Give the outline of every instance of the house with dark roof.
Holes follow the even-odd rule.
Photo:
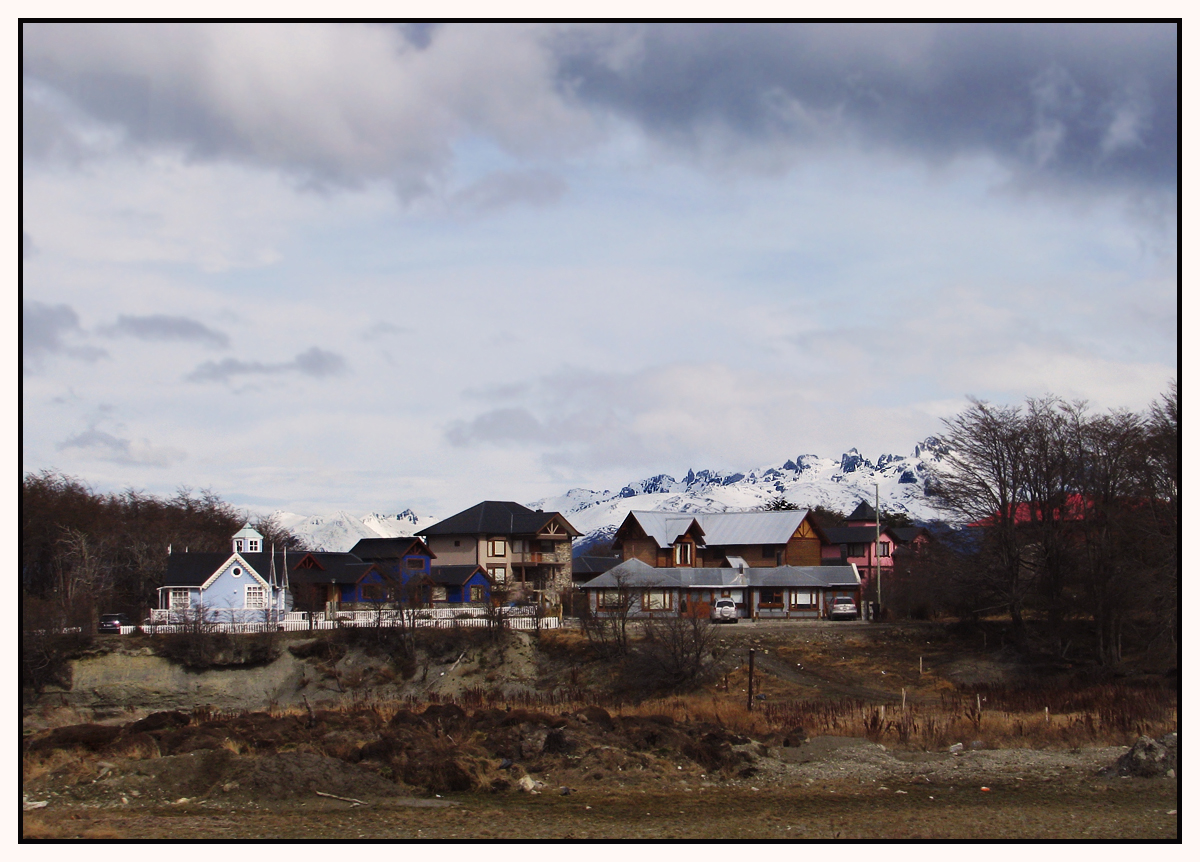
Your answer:
[[[588,609],[596,617],[626,612],[633,619],[689,615],[710,616],[713,601],[723,598],[733,599],[741,619],[817,619],[827,616],[835,598],[850,597],[860,606],[861,579],[855,566],[820,566],[654,567],[638,559],[630,559],[580,586],[588,598]]]
[[[194,622],[261,623],[273,621],[292,609],[292,597],[289,588],[284,552],[264,551],[262,535],[247,524],[233,536],[230,552],[169,554],[163,585],[158,589],[158,613],[151,615],[158,621],[177,623]]]
[[[571,541],[581,534],[560,513],[535,511],[512,501],[484,501],[420,531],[433,555],[445,566],[477,565],[483,568],[492,584],[508,593],[510,598],[537,597],[549,606],[559,606],[572,588],[572,564]]]

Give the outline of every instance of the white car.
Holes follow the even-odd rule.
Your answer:
[[[829,615],[831,620],[848,619],[858,619],[858,611],[853,599],[849,597],[838,597],[833,600]]]
[[[711,621],[715,623],[738,622],[738,614],[735,602],[732,599],[724,598],[715,601],[712,606],[711,615]]]

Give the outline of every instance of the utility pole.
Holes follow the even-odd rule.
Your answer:
[[[881,577],[881,568],[879,556],[880,546],[880,520],[881,518],[879,500],[879,484],[874,482],[876,493],[876,505],[875,509],[876,517],[876,534],[874,551],[875,563],[875,572],[877,591],[877,616],[881,616],[882,612]]]

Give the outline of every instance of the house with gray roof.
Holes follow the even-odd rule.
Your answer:
[[[588,611],[597,616],[625,613],[634,618],[666,617],[693,614],[709,617],[713,601],[723,598],[733,599],[741,619],[818,619],[826,616],[836,597],[851,597],[860,605],[861,579],[855,566],[824,566],[656,567],[637,559],[630,559],[580,586],[588,598]]]
[[[658,568],[733,566],[732,558],[749,567],[821,566],[821,548],[825,541],[825,534],[807,509],[787,511],[753,511],[710,513],[693,513],[658,511],[631,511],[616,532],[612,546],[626,560],[637,559]]]

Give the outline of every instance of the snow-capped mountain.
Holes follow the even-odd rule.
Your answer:
[[[273,516],[279,524],[297,536],[312,550],[346,552],[362,538],[389,538],[401,536],[412,536],[418,529],[436,523],[442,517],[420,516],[409,509],[397,514],[371,514],[357,516],[341,511],[326,515],[303,515],[281,511],[274,512]]]
[[[917,445],[911,456],[884,454],[872,461],[853,448],[837,459],[804,454],[779,466],[770,466],[748,472],[689,471],[681,480],[662,474],[632,483],[615,492],[574,489],[561,496],[545,498],[529,504],[531,508],[560,512],[585,535],[576,540],[576,549],[590,547],[609,540],[630,510],[655,510],[714,512],[756,509],[780,496],[804,509],[818,505],[848,514],[863,500],[875,505],[875,483],[879,484],[879,500],[882,511],[907,514],[915,523],[945,519],[925,496],[930,464],[941,459],[945,449],[937,438],[931,436]]]
[[[769,466],[747,472],[690,471],[681,479],[662,474],[636,481],[614,492],[575,488],[560,496],[544,498],[527,504],[530,508],[561,512],[583,534],[575,543],[577,550],[606,542],[631,510],[657,510],[714,512],[756,509],[781,495],[803,509],[819,505],[847,514],[865,499],[873,506],[878,482],[880,506],[884,512],[905,513],[916,522],[930,522],[945,518],[925,496],[931,464],[941,459],[946,449],[935,436],[919,442],[910,456],[884,454],[872,461],[853,448],[836,459],[804,454],[779,466]],[[426,517],[407,510],[399,514],[354,516],[346,512],[309,516],[279,511],[273,516],[314,550],[347,551],[361,538],[408,536],[454,513]]]

